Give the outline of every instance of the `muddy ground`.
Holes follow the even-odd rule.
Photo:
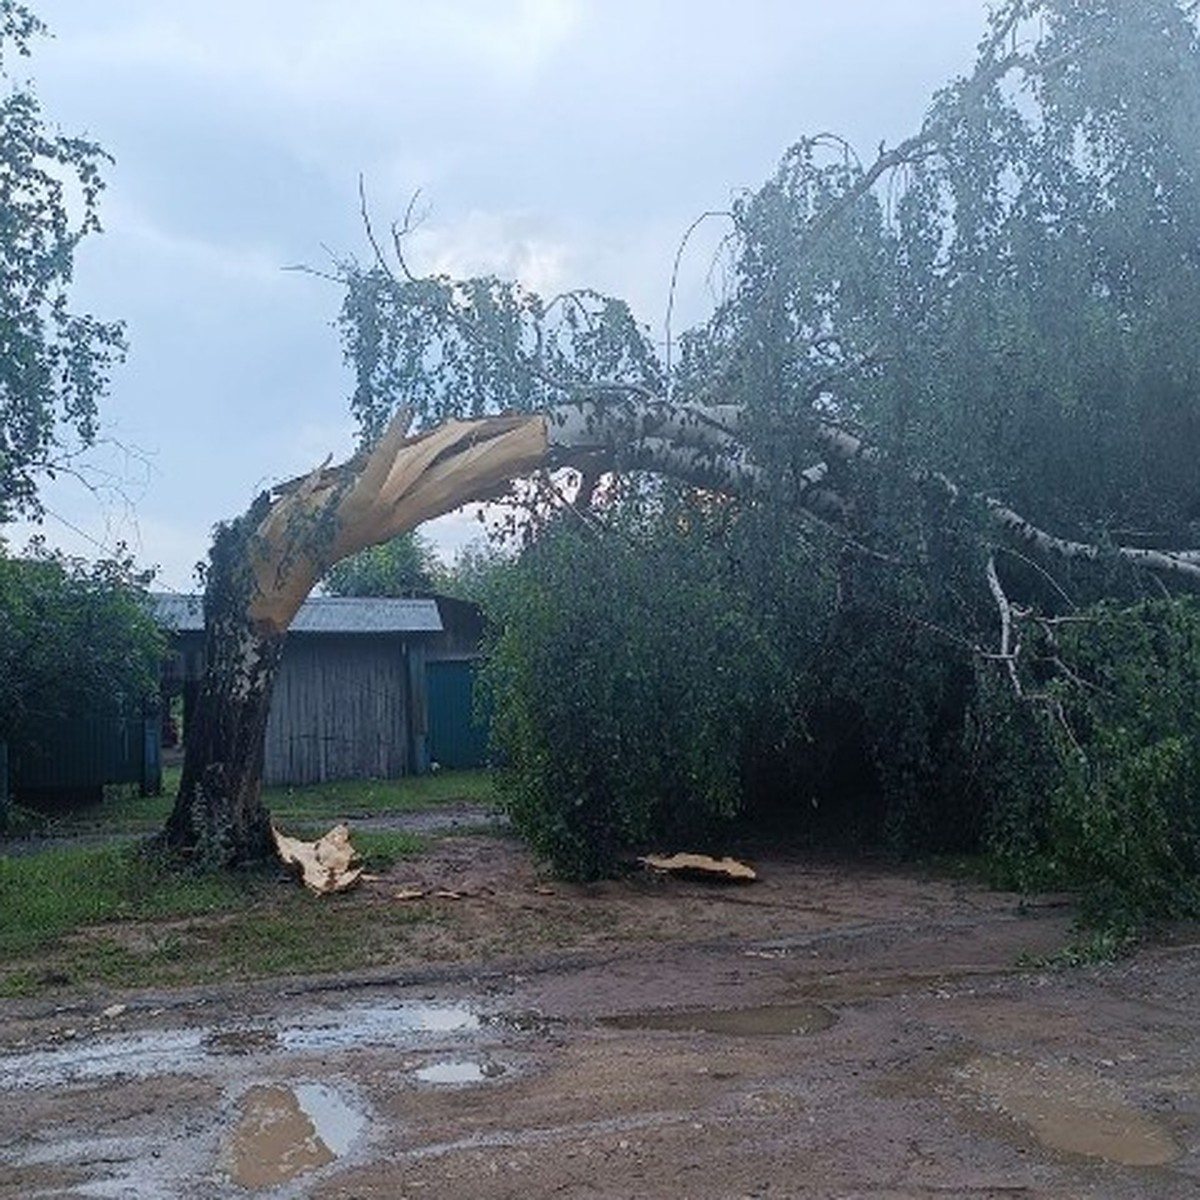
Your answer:
[[[1061,970],[1020,965],[1061,948],[1070,938],[1070,908],[1052,896],[1032,902],[928,874],[760,855],[761,883],[733,888],[646,876],[590,887],[545,883],[513,841],[468,835],[440,841],[430,855],[369,884],[355,900],[367,921],[379,905],[432,905],[435,918],[388,970],[350,979],[283,980],[208,991],[96,994],[0,1004],[0,1197],[184,1197],[459,1198],[482,1197],[1195,1197],[1200,1187],[1200,948],[1186,931],[1115,965]]]

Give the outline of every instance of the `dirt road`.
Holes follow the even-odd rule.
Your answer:
[[[440,905],[430,943],[369,978],[280,981],[204,992],[76,996],[0,1005],[0,1197],[311,1197],[334,1198],[607,1197],[1193,1197],[1200,1193],[1200,950],[1183,937],[1116,965],[1061,971],[1019,967],[1069,939],[1069,909],[1050,898],[1037,903],[922,874],[760,858],[762,882],[741,889],[648,878],[582,888],[538,881],[519,847],[503,839],[464,837],[443,841],[433,856],[374,883],[361,903]]]

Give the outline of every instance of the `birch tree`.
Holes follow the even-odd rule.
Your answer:
[[[732,286],[708,322],[661,346],[620,301],[584,291],[545,299],[508,280],[428,277],[408,261],[407,220],[378,238],[363,207],[371,257],[338,264],[343,330],[364,447],[349,463],[322,466],[261,496],[245,515],[218,530],[206,591],[208,675],[187,742],[183,781],[167,833],[176,848],[214,847],[226,862],[269,853],[268,818],[259,798],[263,733],[285,631],[306,595],[333,563],[469,501],[497,497],[514,481],[567,466],[579,472],[578,506],[586,509],[600,477],[644,473],[676,479],[697,498],[722,493],[744,506],[785,508],[826,539],[848,581],[908,572],[947,599],[937,618],[951,638],[1022,686],[1021,629],[1031,613],[1108,594],[1136,596],[1148,587],[1193,589],[1200,574],[1200,457],[1196,455],[1200,349],[1180,316],[1200,309],[1200,72],[1195,5],[1179,0],[1109,0],[1084,7],[1066,0],[1008,0],[991,17],[973,69],[938,92],[915,135],[866,159],[831,135],[805,137],[788,151],[773,179],[731,207]]]

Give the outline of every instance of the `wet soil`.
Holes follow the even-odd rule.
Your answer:
[[[757,858],[760,884],[724,887],[645,876],[585,888],[541,880],[518,845],[503,838],[463,836],[439,842],[429,855],[369,884],[356,899],[367,923],[378,905],[433,904],[427,944],[403,946],[387,969],[351,978],[283,979],[218,989],[74,995],[0,1003],[0,1198],[234,1196],[341,1198],[458,1197],[1192,1197],[1200,1192],[1200,943],[1186,930],[1117,964],[1060,971],[1021,965],[1059,949],[1071,938],[1069,906],[1053,896],[1032,901],[924,873],[768,856]]]

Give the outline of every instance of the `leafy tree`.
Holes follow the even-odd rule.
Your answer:
[[[430,542],[417,532],[407,532],[379,545],[369,547],[335,564],[323,581],[326,589],[335,596],[399,597],[437,589],[440,567]]]
[[[99,230],[98,201],[104,185],[99,171],[110,158],[90,140],[50,131],[32,90],[12,81],[13,55],[24,57],[44,27],[27,7],[13,0],[0,0],[0,78],[9,88],[0,101],[0,521],[38,511],[37,480],[69,468],[72,459],[96,440],[99,401],[105,390],[109,369],[122,358],[125,347],[122,324],[102,322],[90,314],[71,311],[68,295],[75,249],[84,237]],[[67,196],[77,187],[80,208],[74,213]]]
[[[1128,899],[1139,876],[1142,896],[1185,895],[1161,851],[1132,849],[1130,828],[1187,845],[1197,809],[1185,790],[1156,821],[1080,819],[1092,810],[1122,813],[1117,795],[1147,774],[1115,734],[1090,741],[1086,772],[1054,742],[1027,763],[1026,786],[1058,798],[1053,819],[1022,825],[1013,792],[1004,786],[1013,747],[1040,744],[1024,720],[1022,741],[980,752],[1005,724],[1010,699],[1026,710],[1050,666],[1016,670],[1020,633],[1001,629],[1025,612],[1074,613],[1101,595],[1134,599],[1153,583],[1132,568],[1140,552],[1194,545],[1200,478],[1194,454],[1200,357],[1178,321],[1200,298],[1195,232],[1200,190],[1194,123],[1200,112],[1200,68],[1193,6],[1151,4],[1010,4],[997,13],[973,75],[941,91],[920,134],[873,164],[859,164],[845,146],[814,138],[797,144],[768,185],[735,205],[732,224],[739,253],[734,289],[710,323],[685,337],[673,386],[676,399],[731,402],[744,415],[752,455],[783,488],[790,472],[825,457],[851,515],[836,553],[840,595],[825,608],[799,578],[776,585],[824,636],[791,663],[794,674],[814,681],[803,716],[813,738],[768,769],[810,798],[825,824],[907,846],[977,846],[988,836],[1011,857],[1018,843],[1071,868],[1070,883],[1105,880]],[[1034,564],[988,498],[996,496],[1077,542]],[[853,454],[839,456],[830,434],[852,433]],[[1101,719],[1126,728],[1131,717],[1116,704]],[[1062,661],[1067,680],[1084,651],[1073,644]],[[778,532],[767,530],[763,556],[781,548]],[[1116,874],[1104,855],[1142,865]],[[1085,698],[1077,694],[1066,719],[1078,722]],[[1035,705],[1035,730],[1057,720]],[[1171,667],[1185,672],[1189,649]]]
[[[440,571],[437,588],[447,595],[485,605],[502,589],[515,564],[516,556],[512,549],[488,540],[480,539],[467,544],[458,551],[451,566]]]
[[[588,879],[611,872],[620,853],[631,845],[712,844],[741,808],[743,755],[759,729],[783,730],[796,680],[785,675],[767,614],[731,579],[731,562],[720,542],[695,525],[671,528],[625,514],[600,534],[575,522],[558,522],[537,539],[491,599],[500,630],[488,656],[482,684],[496,715],[496,739],[505,756],[500,789],[517,830],[563,874]]]

